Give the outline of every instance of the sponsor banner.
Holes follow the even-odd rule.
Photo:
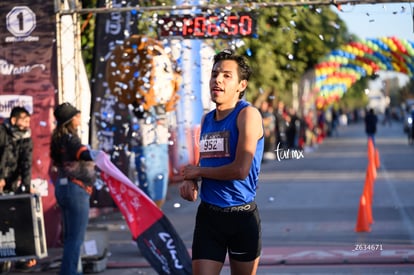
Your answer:
[[[18,105],[25,106],[31,113],[31,129],[34,146],[33,153],[32,173],[33,185],[42,186],[41,190],[45,220],[48,245],[56,244],[58,235],[57,230],[58,224],[56,202],[54,195],[54,189],[49,177],[50,164],[49,149],[51,132],[54,127],[53,108],[55,104],[56,86],[56,59],[55,55],[56,39],[56,22],[54,14],[54,1],[36,0],[1,0],[0,6],[0,119],[8,118],[12,108]],[[49,216],[53,218],[52,222],[48,222]]]
[[[192,263],[188,253],[187,249],[177,233],[174,229],[171,223],[166,216],[162,216],[149,228],[138,237],[136,241],[141,252],[154,268],[158,274],[172,274],[181,275],[192,274]]]
[[[20,106],[24,107],[28,110],[30,114],[33,114],[33,97],[31,96],[19,95],[15,94],[17,95],[0,95],[0,117],[4,118],[8,118],[10,114],[12,109],[16,106]]]
[[[170,222],[164,214],[148,196],[139,188],[132,183],[129,178],[122,173],[110,160],[104,152],[100,152],[96,157],[95,161],[97,166],[101,172],[101,177],[107,185],[111,195],[124,217],[132,234],[133,239],[137,242],[139,248],[142,254],[159,274],[192,274],[191,269],[191,259],[184,243]]]
[[[118,102],[116,97],[108,87],[106,79],[106,65],[113,49],[128,36],[137,33],[138,18],[139,14],[131,12],[109,12],[109,13],[96,14],[95,44],[100,46],[95,48],[93,69],[91,85],[92,98],[91,107],[91,114],[90,133],[89,137],[92,148],[98,148],[112,153],[112,159],[116,164],[124,173],[128,174],[130,160],[125,149],[127,142],[127,129],[129,113],[126,106]],[[95,189],[91,200],[94,201],[94,207],[109,207],[114,206],[113,201],[106,190],[99,190]],[[97,7],[105,7],[108,3],[114,8],[133,6],[138,5],[138,0],[97,0]]]
[[[108,87],[106,79],[106,65],[111,54],[119,42],[121,42],[127,37],[138,32],[136,27],[138,23],[138,13],[130,12],[118,12],[113,12],[98,14],[96,18],[95,44],[100,46],[95,47],[92,82],[92,111],[90,133],[90,138],[92,147],[101,149],[107,152],[117,151],[113,154],[114,160],[119,168],[126,173],[128,169],[128,158],[124,154],[126,139],[128,128],[124,126],[128,123],[128,111],[127,106],[119,103],[113,93]],[[98,0],[97,7],[103,7],[110,2],[113,8],[119,8],[138,5],[138,0],[126,0]]]

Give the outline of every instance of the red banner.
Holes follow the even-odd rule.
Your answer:
[[[111,196],[126,220],[133,237],[137,244],[142,254],[159,274],[174,274],[181,275],[192,274],[192,269],[191,258],[184,243],[162,211],[157,207],[153,201],[112,163],[109,158],[104,152],[100,152],[96,157],[95,161],[97,166],[101,171],[101,177],[108,186]]]
[[[134,240],[147,229],[157,220],[163,216],[162,212],[148,196],[140,189],[113,164],[105,153],[100,153],[96,160],[97,165],[101,171],[101,177],[108,186],[111,196],[124,216],[132,234]]]

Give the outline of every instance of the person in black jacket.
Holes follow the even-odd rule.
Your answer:
[[[17,106],[11,110],[10,117],[3,122],[0,126],[0,194],[8,194],[35,193],[35,189],[31,187],[32,163],[33,142],[32,142],[30,126],[31,116],[28,110],[23,107]],[[36,265],[36,259],[16,261],[15,266],[16,269],[28,269]],[[0,269],[0,274],[3,270],[7,271],[11,268],[12,262],[7,260]]]
[[[30,124],[31,114],[23,107],[14,107],[10,114],[10,118],[5,120],[0,126],[0,193],[34,193],[34,189],[31,186],[32,162],[33,141],[31,137]]]
[[[54,183],[55,185],[55,196],[62,212],[63,222],[63,240],[64,244],[62,262],[59,275],[77,275],[82,274],[82,266],[80,258],[80,251],[86,232],[89,219],[89,206],[90,197],[96,177],[95,164],[93,160],[93,151],[86,145],[82,144],[78,132],[81,121],[80,111],[68,103],[62,103],[55,108],[54,115],[57,121],[57,125],[52,134],[50,153],[54,168],[57,173],[57,178]]]
[[[375,136],[377,129],[377,125],[378,119],[373,109],[371,107],[365,117],[365,131],[369,139],[371,137],[375,145]]]

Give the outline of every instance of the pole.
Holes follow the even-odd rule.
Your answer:
[[[197,39],[186,39],[182,40],[175,40],[171,45],[174,51],[180,53],[176,61],[182,71],[183,79],[178,91],[179,99],[176,108],[176,126],[173,130],[174,140],[174,152],[172,152],[174,159],[172,163],[174,174],[174,181],[181,181],[181,176],[177,173],[182,167],[188,164],[195,164],[198,151],[195,143],[197,138],[196,133],[199,127],[203,113],[202,94],[201,51],[202,41]],[[194,0],[194,2],[189,3],[190,7],[196,5],[198,0]],[[183,5],[182,0],[177,0],[177,5]],[[182,12],[187,14],[187,11]]]

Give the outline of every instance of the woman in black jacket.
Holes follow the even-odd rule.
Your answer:
[[[77,131],[81,123],[80,112],[75,107],[68,103],[58,105],[54,112],[54,115],[57,121],[57,126],[53,132],[52,136],[50,152],[54,167],[57,169],[57,178],[55,182],[55,195],[58,203],[62,211],[63,219],[64,247],[60,275],[67,275],[82,274],[82,267],[80,259],[80,249],[85,236],[89,219],[89,201],[92,188],[96,178],[95,165],[91,156],[91,153],[87,146],[82,144]]]

